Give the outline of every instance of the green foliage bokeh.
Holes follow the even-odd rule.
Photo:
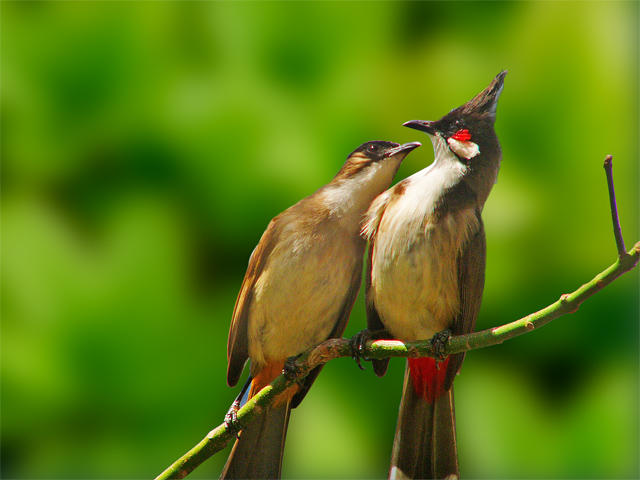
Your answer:
[[[615,254],[602,161],[611,152],[623,230],[629,245],[638,238],[638,2],[350,2],[284,3],[268,2],[1,2],[2,254],[2,478],[148,478],[154,476],[220,422],[236,391],[226,387],[226,337],[232,308],[250,254],[270,218],[331,179],[351,150],[367,140],[421,141],[425,145],[407,159],[396,178],[402,178],[426,166],[434,158],[426,136],[400,126],[406,119],[435,119],[469,99],[505,67],[509,71],[498,109],[497,129],[504,151],[501,174],[484,212],[488,241],[487,281],[479,328],[512,320],[548,304],[613,262]],[[455,386],[461,468],[466,478],[638,478],[638,276],[634,271],[586,303],[576,314],[504,345],[470,353]],[[283,474],[290,478],[385,478],[405,365],[395,359],[387,377],[380,379],[343,358],[328,365],[301,407],[292,414]],[[193,473],[193,478],[217,477],[226,456],[220,453]],[[346,334],[351,335],[365,326],[362,299],[358,299]]]

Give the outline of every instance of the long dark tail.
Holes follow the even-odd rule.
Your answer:
[[[289,401],[273,407],[269,407],[260,417],[253,420],[247,427],[243,429],[235,443],[220,477],[222,479],[278,479],[281,475],[282,458],[291,407]]]
[[[445,378],[446,364],[437,368],[432,358],[410,359],[406,370],[402,397],[393,448],[389,478],[394,479],[426,479],[459,478],[459,473],[456,444],[453,387],[445,391],[441,391]]]

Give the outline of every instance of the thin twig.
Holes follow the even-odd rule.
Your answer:
[[[604,167],[606,175],[609,195],[613,227],[614,235],[619,256],[622,256],[626,254],[626,250],[619,220],[617,205],[614,187],[612,168],[612,155],[607,155],[604,161]]]

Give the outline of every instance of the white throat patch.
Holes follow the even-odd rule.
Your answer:
[[[471,141],[466,141],[462,142],[450,137],[446,140],[451,150],[455,153],[461,158],[470,159],[480,154],[479,148],[477,144]]]

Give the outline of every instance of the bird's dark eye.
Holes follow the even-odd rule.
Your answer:
[[[368,146],[368,151],[373,152],[376,150],[375,144],[374,146],[373,144]]]

